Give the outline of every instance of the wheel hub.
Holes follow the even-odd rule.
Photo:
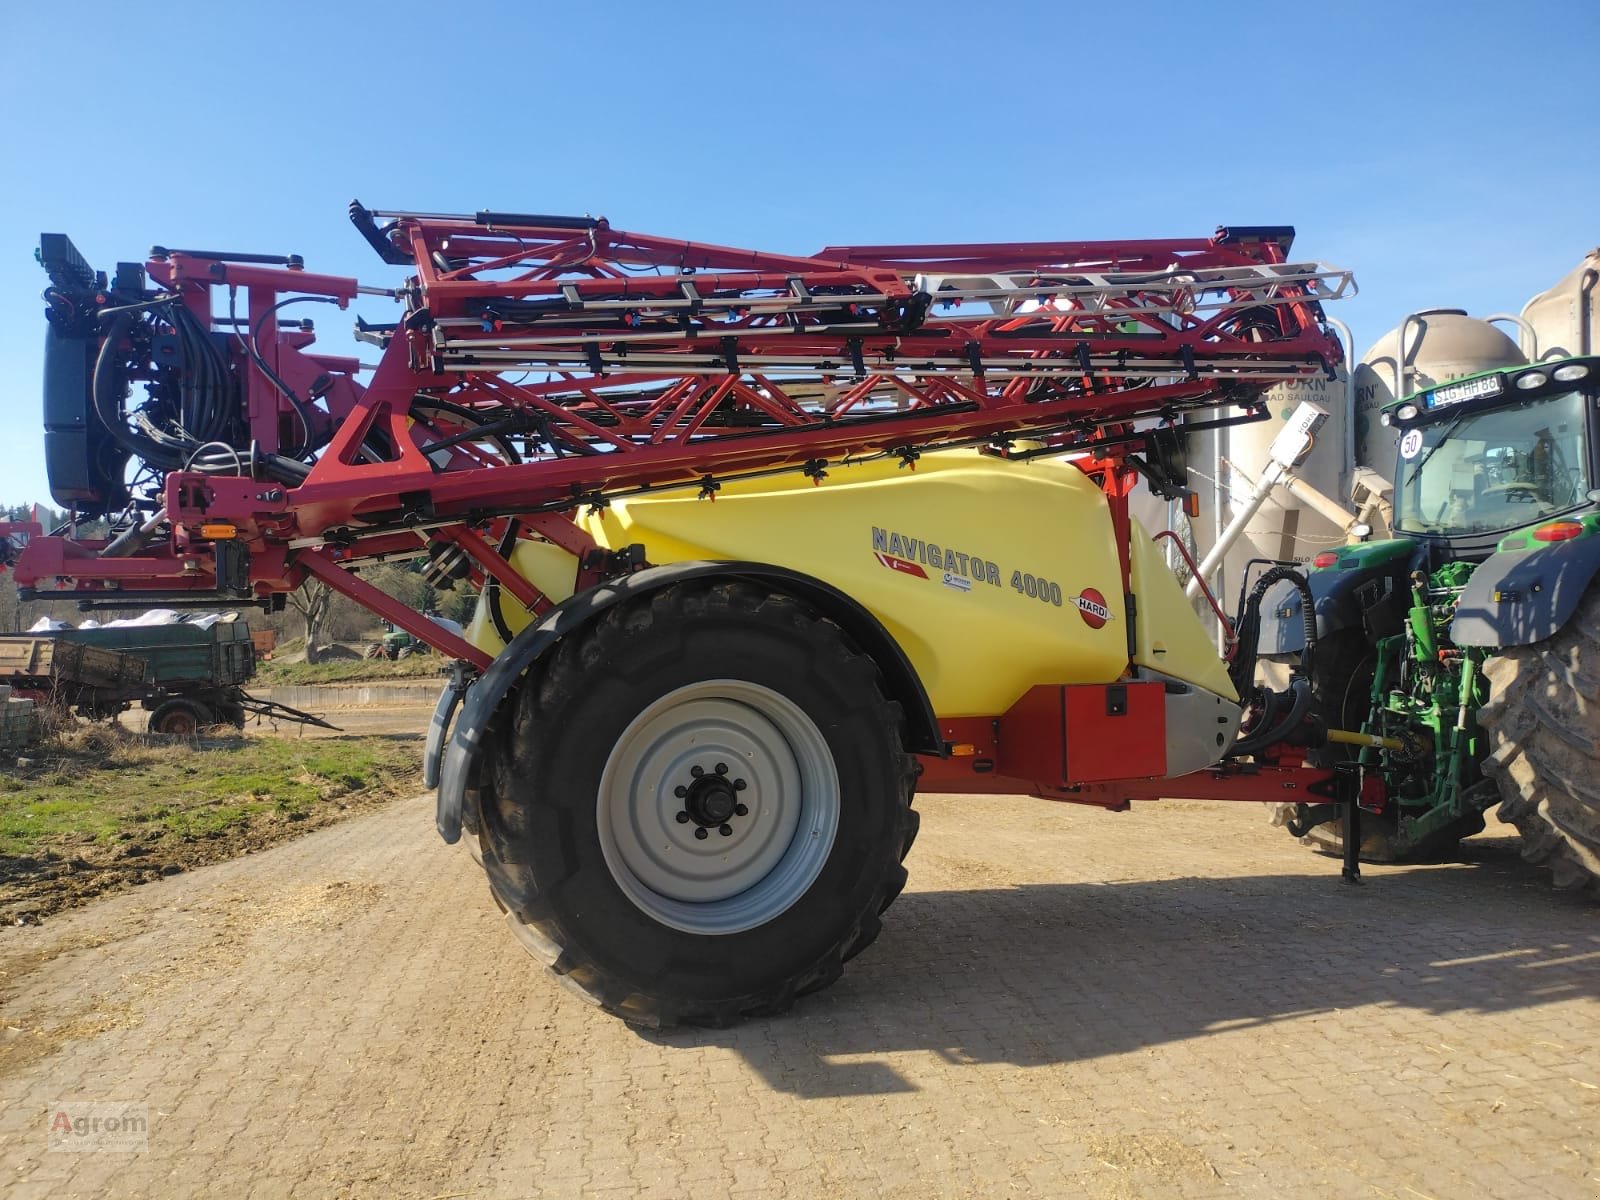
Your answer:
[[[623,731],[609,758],[597,798],[598,832],[606,861],[620,887],[637,906],[661,923],[697,933],[730,933],[765,922],[794,903],[816,877],[830,853],[839,818],[839,787],[828,746],[815,724],[792,702],[765,687],[737,680],[710,680],[678,689],[651,704]]]
[[[737,798],[748,785],[742,777],[729,778],[728,764],[719,762],[713,773],[707,773],[698,764],[691,768],[691,782],[675,788],[674,795],[684,801],[684,808],[675,815],[679,823],[694,822],[698,827],[694,835],[701,840],[707,837],[707,830],[716,827],[723,836],[732,836],[734,830],[729,823],[732,818],[748,816],[749,808]]]
[[[686,803],[692,819],[704,826],[724,824],[734,813],[735,797],[731,784],[716,777],[708,776],[698,780],[690,788]]]

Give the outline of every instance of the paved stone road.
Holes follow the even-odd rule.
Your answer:
[[[1596,1197],[1600,1183],[1600,910],[1549,894],[1503,839],[1480,841],[1469,864],[1370,870],[1366,889],[1341,888],[1334,865],[1293,845],[1255,809],[1173,803],[1120,816],[1014,799],[927,798],[908,889],[879,941],[836,986],[787,1017],[720,1032],[636,1033],[554,986],[510,940],[469,857],[433,838],[426,802],[409,801],[265,853],[142,888],[38,928],[0,931],[5,1044],[0,1064],[0,1192],[8,1196],[496,1196],[1283,1197]],[[46,1107],[54,1100],[133,1100],[150,1106],[149,1150],[141,1154],[46,1153]]]

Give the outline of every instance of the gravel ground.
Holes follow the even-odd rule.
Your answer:
[[[644,1035],[557,988],[511,940],[470,857],[433,836],[428,800],[403,801],[271,850],[161,881],[30,928],[0,930],[0,1191],[8,1196],[453,1197],[531,1196],[1248,1197],[1587,1197],[1600,1193],[1600,910],[1551,893],[1504,836],[1475,839],[1465,863],[1369,870],[1365,888],[1340,886],[1335,863],[1296,846],[1255,807],[1172,803],[1119,815],[1011,798],[927,797],[908,890],[891,912],[882,938],[830,989],[788,1015],[727,1030]],[[52,1113],[98,1100],[146,1105],[149,1145],[139,1153],[49,1151]]]

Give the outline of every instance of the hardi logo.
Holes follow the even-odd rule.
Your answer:
[[[1097,629],[1101,628],[1114,616],[1106,605],[1103,595],[1094,588],[1086,588],[1072,599],[1084,621],[1090,628]]]

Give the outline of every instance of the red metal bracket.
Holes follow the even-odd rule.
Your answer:
[[[295,564],[342,594],[452,658],[464,660],[484,671],[493,661],[492,657],[452,632],[340,566],[326,550],[303,551],[295,557]]]

